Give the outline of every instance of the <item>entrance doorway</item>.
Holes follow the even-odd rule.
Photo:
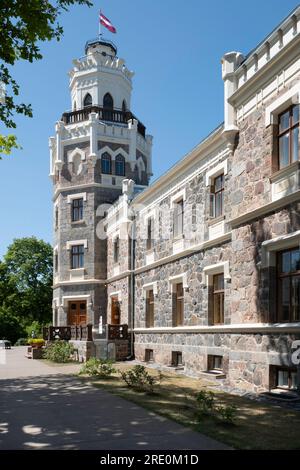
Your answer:
[[[111,324],[114,325],[119,325],[120,323],[120,302],[118,301],[118,297],[111,297]]]
[[[86,305],[86,301],[71,301],[69,302],[68,315],[68,325],[86,325],[87,321]]]

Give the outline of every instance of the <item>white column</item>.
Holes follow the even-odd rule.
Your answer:
[[[55,128],[56,132],[56,155],[55,166],[60,170],[63,164],[63,149],[62,138],[62,134],[64,130],[64,124],[62,121],[58,121],[56,124]]]
[[[89,114],[90,130],[90,152],[89,156],[92,160],[94,165],[96,164],[97,156],[97,121],[98,117],[97,113],[93,112]]]
[[[131,168],[132,172],[133,171],[136,163],[136,149],[137,133],[137,129],[138,121],[135,119],[130,119],[128,122],[128,127],[130,140],[129,145],[129,161]]]
[[[50,169],[49,176],[52,177],[53,177],[55,173],[54,170],[55,151],[55,137],[50,137],[49,139],[49,143],[50,161]]]
[[[229,103],[229,99],[236,90],[236,77],[235,72],[238,67],[241,63],[243,59],[242,53],[237,52],[229,52],[224,55],[222,59],[222,76],[224,83],[224,131],[223,135],[229,142],[232,146],[234,141],[235,136],[239,129],[236,124],[236,111],[234,106]]]

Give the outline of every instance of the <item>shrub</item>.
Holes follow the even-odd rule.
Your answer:
[[[197,419],[200,421],[203,415],[209,415],[219,419],[225,423],[230,424],[234,424],[236,417],[237,411],[237,407],[234,405],[228,405],[228,406],[216,404],[215,399],[215,394],[211,391],[202,390],[196,395],[197,411]]]
[[[214,393],[210,391],[201,390],[196,396],[197,407],[200,414],[208,414],[213,410],[214,406]]]
[[[31,345],[32,346],[40,347],[45,345],[45,340],[41,338],[30,338],[27,340],[27,344]]]
[[[71,359],[72,354],[74,353],[74,349],[73,345],[66,341],[61,340],[57,340],[48,344],[45,349],[44,358],[57,363],[65,363],[70,361]]]
[[[42,325],[37,321],[33,321],[33,322],[25,327],[26,332],[28,337],[31,338],[32,336],[32,332],[34,332],[36,338],[42,335]]]
[[[28,339],[26,338],[20,338],[15,342],[15,346],[24,346],[28,344]]]
[[[227,423],[230,424],[234,424],[234,423],[236,419],[237,409],[238,408],[234,405],[223,406],[221,405],[216,408],[216,412],[218,416],[222,421]]]
[[[135,365],[131,370],[121,372],[121,376],[124,381],[128,387],[132,388],[138,391],[144,391],[149,393],[153,393],[155,385],[159,382],[160,378],[156,378],[148,373],[145,367],[140,365]]]
[[[81,368],[79,374],[86,374],[90,376],[96,377],[107,378],[111,376],[112,374],[116,372],[116,370],[113,366],[113,362],[111,360],[107,360],[94,358],[90,358]]]

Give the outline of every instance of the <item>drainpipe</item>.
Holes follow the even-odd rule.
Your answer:
[[[131,301],[130,306],[130,337],[131,341],[130,350],[130,354],[131,358],[134,358],[134,325],[135,303],[135,293],[134,272],[135,264],[134,260],[135,242],[135,214],[133,209],[132,214],[131,234],[131,238],[130,245],[131,243],[130,252],[130,271],[131,269],[130,278],[130,297]]]

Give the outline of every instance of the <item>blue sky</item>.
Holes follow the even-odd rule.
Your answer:
[[[64,29],[64,36],[62,41],[40,44],[44,59],[33,64],[23,62],[14,67],[14,76],[21,87],[21,97],[24,102],[33,104],[34,118],[17,118],[17,136],[24,150],[14,152],[12,156],[0,161],[0,191],[2,214],[0,220],[0,258],[14,238],[34,235],[51,243],[52,237],[52,189],[49,177],[49,160],[48,137],[53,135],[55,121],[59,119],[63,111],[70,109],[67,72],[71,67],[72,59],[83,55],[86,40],[97,36],[98,29],[98,12],[100,5],[103,12],[117,28],[117,34],[105,33],[105,37],[114,41],[118,47],[118,55],[124,58],[128,67],[135,71],[132,110],[147,127],[147,131],[154,136],[153,157],[154,180],[192,148],[223,120],[223,89],[220,60],[225,51],[236,50],[246,54],[262,40],[298,3],[294,0],[253,0],[246,2],[235,0],[205,2],[201,0],[189,0],[182,2],[175,0],[104,0],[95,3],[93,8],[75,6],[60,18]]]

